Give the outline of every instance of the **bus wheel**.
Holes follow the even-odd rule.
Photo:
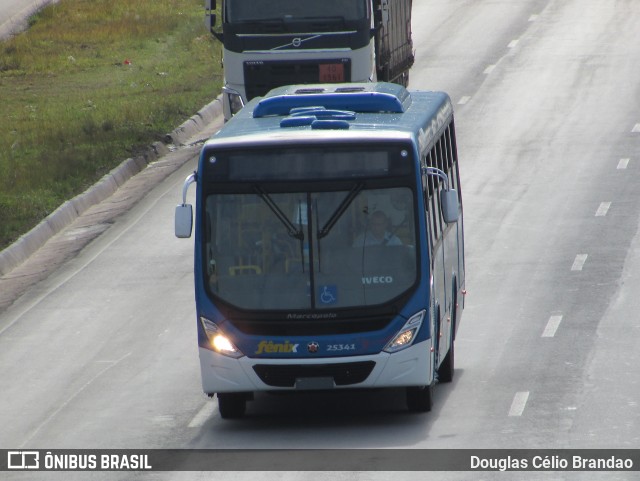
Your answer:
[[[408,409],[412,412],[427,412],[431,410],[433,403],[433,383],[427,386],[417,387],[406,387],[406,400]]]
[[[243,393],[217,393],[218,401],[218,405],[220,414],[223,419],[236,419],[241,418],[245,415],[247,396]]]

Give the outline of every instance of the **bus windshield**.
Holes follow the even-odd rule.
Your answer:
[[[233,0],[226,3],[228,19],[231,23],[246,22],[271,21],[305,20],[338,18],[345,21],[361,20],[367,17],[366,0],[352,0],[348,1],[340,0],[309,1],[293,0],[273,0],[269,1],[243,0]]]
[[[417,280],[416,238],[413,193],[412,188],[379,182],[374,188],[366,187],[364,181],[357,180],[340,190],[322,190],[332,185],[326,181],[308,190],[270,192],[270,184],[252,184],[250,192],[212,192],[205,196],[205,279],[209,294],[240,309],[259,310],[319,310],[383,304],[406,292]]]

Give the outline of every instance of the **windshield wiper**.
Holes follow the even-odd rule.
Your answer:
[[[256,192],[259,196],[287,229],[287,232],[290,237],[302,240],[305,238],[302,229],[297,229],[293,223],[289,219],[282,211],[268,194],[259,186],[255,185],[254,188]]]
[[[321,239],[329,234],[331,230],[337,222],[347,209],[351,203],[364,187],[364,183],[360,183],[355,185],[334,212],[325,224],[319,231],[317,237],[319,239]]]

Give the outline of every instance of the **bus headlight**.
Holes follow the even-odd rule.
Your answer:
[[[422,324],[426,311],[422,310],[410,318],[394,338],[385,346],[384,351],[390,353],[396,352],[412,345]]]
[[[203,317],[199,317],[211,348],[216,352],[234,358],[239,358],[245,356],[224,334],[215,323]]]

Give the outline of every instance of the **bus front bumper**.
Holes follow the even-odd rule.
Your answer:
[[[433,356],[431,352],[431,341],[427,340],[395,353],[391,354],[384,352],[372,355],[312,359],[308,358],[291,358],[281,359],[244,357],[237,359],[231,358],[207,349],[199,348],[203,390],[207,394],[230,392],[243,392],[289,390],[336,389],[358,389],[392,387],[423,386],[431,384],[434,379]]]

